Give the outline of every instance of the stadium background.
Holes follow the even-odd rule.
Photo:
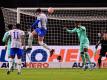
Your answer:
[[[26,1],[24,0],[22,1],[22,0],[11,0],[11,1],[6,0],[4,1],[4,0],[0,0],[0,5],[1,7],[7,7],[7,8],[16,8],[16,7],[49,7],[49,6],[53,6],[53,7],[106,7],[107,6],[106,4],[107,4],[106,2],[107,2],[106,0],[104,1],[104,0],[101,0],[101,1],[100,0],[89,0],[88,2],[87,0],[63,0],[63,1],[60,1],[60,0],[27,0]],[[73,40],[73,36],[77,36],[74,34],[74,35],[65,35],[67,33],[63,32],[63,34],[60,32],[60,34],[54,34],[54,35],[57,35],[56,37],[54,36],[54,39],[52,39],[52,37],[51,37],[51,39],[47,39],[50,38],[50,36],[53,36],[51,34],[47,34],[48,36],[46,37],[46,41],[48,45],[77,45],[78,44],[78,40],[77,37],[75,37],[75,40],[74,41],[72,41]],[[101,26],[102,28],[100,28],[100,25],[98,25],[99,26],[97,31],[94,31],[97,28],[95,27],[97,23],[101,23],[96,21],[95,22],[83,22],[83,25],[86,25],[86,27],[88,27],[87,31],[88,33],[87,34],[89,34],[88,37],[89,37],[90,41],[91,42],[91,45],[95,45],[96,42],[98,37],[97,37],[97,34],[99,30],[106,30],[105,25],[104,26],[101,24]],[[0,17],[0,45],[2,44],[2,45],[4,45],[1,40],[5,31],[5,25],[4,25],[4,20],[3,17]],[[57,29],[59,29],[60,31],[62,31],[61,27],[63,27],[63,25],[49,25],[51,28],[50,29],[51,32],[54,29],[52,28],[54,26],[54,27],[57,26]],[[67,23],[67,26],[69,24],[69,25],[73,25],[73,22],[70,23],[71,22]],[[91,35],[91,34],[89,34],[90,33],[90,30],[93,30],[92,33],[95,33]],[[1,13],[0,16],[3,16],[1,9],[0,9],[0,12]],[[104,24],[106,24],[107,21],[103,21],[102,23]],[[57,37],[57,36],[64,36],[65,38],[62,39],[62,37]],[[68,39],[69,42],[64,41],[64,39]],[[58,21],[58,24],[61,23],[61,21]],[[24,18],[23,18],[23,21],[26,21],[26,20],[24,20]],[[56,31],[55,33],[58,33],[58,31]],[[93,36],[93,38],[90,38],[91,37]],[[88,26],[87,26],[87,23],[88,23]],[[54,40],[56,39],[57,41]],[[68,26],[69,28],[70,26]],[[88,27],[89,25],[90,27]],[[64,24],[65,25],[66,23]],[[13,4],[11,5],[11,4]],[[105,12],[106,13],[106,12]],[[91,15],[91,14],[90,14]],[[106,14],[105,14],[106,15]],[[51,21],[51,20],[50,21]],[[23,25],[22,25],[23,26]],[[55,30],[54,30],[55,31]],[[50,32],[49,32],[50,33]],[[71,37],[70,37],[71,36]],[[70,40],[71,39],[71,40]]]
[[[88,71],[85,71],[77,69],[64,69],[58,68],[60,69],[23,69],[22,75],[21,76],[17,76],[16,71],[10,75],[8,76],[7,76],[5,71],[4,69],[0,69],[0,76],[1,80],[11,80],[15,79],[20,80],[106,80],[107,78],[107,70],[105,69],[96,69],[92,71],[86,70]],[[43,6],[47,7],[51,6],[64,7],[87,7],[85,6],[90,7],[107,7],[107,1],[105,0],[0,0],[0,7],[14,8],[19,7],[45,7]],[[0,10],[0,45],[4,45],[1,40],[3,36],[3,35],[5,32],[5,27],[4,23],[3,16],[1,9]],[[57,43],[47,43],[51,45],[51,44],[58,45],[71,45],[71,44],[76,45],[78,44],[78,42],[75,38],[75,42],[71,39],[70,35],[67,34],[66,37],[69,37],[69,41],[70,39],[73,41],[66,44],[64,44],[64,42],[63,41],[56,44]],[[99,23],[97,22],[84,22],[84,26],[85,25],[88,23],[89,25],[85,27],[92,26],[88,29],[88,33],[91,32],[89,31],[95,29],[95,27],[97,25],[93,25]],[[101,29],[100,26],[105,26],[101,28],[106,30],[107,28],[105,28],[107,23],[106,23],[107,21],[105,21],[100,24],[104,24],[103,25],[99,25],[98,31],[99,30]],[[96,41],[97,39],[96,33],[98,33],[99,32],[95,32],[95,34],[93,38],[95,39],[91,39],[91,44],[95,44],[94,40]],[[4,49],[5,48],[1,46],[0,49]],[[88,35],[88,36],[90,40],[91,35]],[[70,23],[71,26],[74,23]],[[64,34],[63,32],[63,34],[59,34],[60,36]],[[77,35],[73,34],[75,35],[72,35],[72,37]],[[56,38],[59,39],[60,42],[61,38],[60,38]],[[8,66],[6,65],[4,64],[4,66]],[[59,27],[58,25],[57,27]],[[62,27],[61,25],[60,27]],[[47,40],[46,42],[48,42]],[[59,49],[58,47],[57,49]],[[93,50],[93,47],[92,48]]]

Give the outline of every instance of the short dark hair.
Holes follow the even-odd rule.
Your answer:
[[[36,10],[36,14],[38,11],[39,13],[43,11],[39,8]]]
[[[13,27],[13,25],[12,24],[8,24],[8,26],[7,26],[10,31]]]
[[[18,22],[16,25],[17,30],[18,29],[22,28],[21,27],[21,26]]]
[[[75,21],[76,24],[81,23],[80,21]]]

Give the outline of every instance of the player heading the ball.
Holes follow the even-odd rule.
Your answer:
[[[36,10],[37,19],[35,21],[32,26],[33,30],[31,34],[29,36],[28,42],[29,48],[32,48],[32,37],[36,38],[37,36],[38,40],[39,45],[40,45],[49,50],[50,52],[50,56],[52,56],[54,52],[54,49],[51,49],[47,46],[48,45],[43,42],[45,36],[47,32],[47,15],[46,17],[45,12],[44,14],[40,8]]]

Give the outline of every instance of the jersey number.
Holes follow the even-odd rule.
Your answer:
[[[14,39],[19,39],[18,32],[13,32],[14,36]]]

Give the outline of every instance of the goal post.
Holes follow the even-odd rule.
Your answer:
[[[101,30],[106,30],[106,26],[107,18],[106,13],[107,15],[107,7],[97,7],[99,8],[95,7],[88,7],[74,8],[70,7],[68,8],[54,8],[55,10],[56,11],[52,14],[48,14],[47,10],[49,9],[47,8],[41,8],[46,14],[48,18],[48,26],[47,26],[49,30],[49,34],[47,34],[47,38],[49,35],[50,39],[49,41],[49,39],[47,40],[48,44],[53,45],[76,45],[78,44],[78,40],[76,35],[75,34],[71,35],[66,33],[62,30],[62,26],[63,27],[65,26],[70,28],[71,26],[71,30],[74,26],[73,22],[74,23],[76,21],[81,21],[84,26],[86,26],[87,30],[87,33],[90,39],[91,45],[95,45],[95,44],[97,41],[97,33],[101,32]],[[26,25],[24,24],[28,25],[29,22],[30,26],[31,26],[32,22],[33,23],[35,15],[35,10],[38,8],[17,8],[17,22],[19,23],[21,19],[21,21],[25,19],[26,20],[20,24]],[[62,39],[61,37],[63,37],[63,41]],[[27,19],[27,22],[24,22],[26,21]],[[51,33],[52,35],[50,35]],[[52,37],[53,36],[53,39]]]

